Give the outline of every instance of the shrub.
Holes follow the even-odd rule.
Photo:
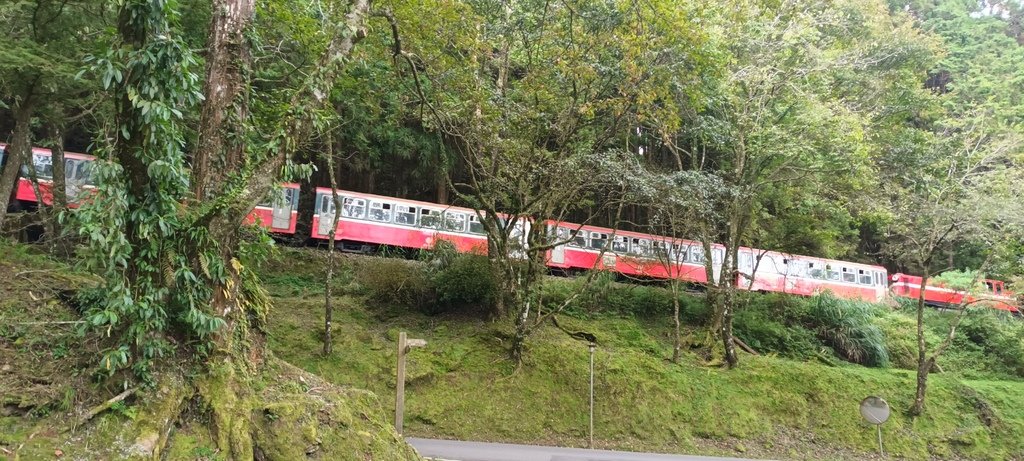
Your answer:
[[[356,272],[356,278],[360,285],[365,288],[371,297],[382,302],[426,311],[430,311],[433,307],[437,296],[430,278],[420,265],[406,260],[386,258],[375,259],[359,265]]]
[[[737,311],[734,320],[735,335],[759,352],[775,352],[792,358],[803,359],[813,356],[819,348],[819,344],[813,333],[802,327],[792,327],[784,323],[785,317],[777,315],[760,302]]]
[[[487,258],[479,255],[457,255],[434,273],[431,278],[437,294],[437,305],[435,309],[435,313],[447,310],[455,310],[483,315],[489,315],[493,313],[493,307],[497,291],[497,281]]]

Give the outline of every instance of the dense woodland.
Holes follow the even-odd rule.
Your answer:
[[[490,316],[512,322],[511,360],[521,363],[529,335],[573,300],[540,313],[544,250],[560,242],[536,226],[519,249],[512,220],[498,219],[499,212],[527,220],[562,219],[703,241],[711,274],[711,242],[725,244],[724,270],[735,274],[740,245],[874,263],[928,277],[955,268],[1013,281],[1024,273],[1024,6],[1019,1],[743,0],[716,2],[601,0],[542,1],[128,0],[18,0],[0,5],[0,129],[9,154],[0,177],[0,196],[6,201],[31,145],[97,155],[96,193],[73,213],[62,195],[38,213],[49,247],[103,280],[97,288],[78,294],[90,332],[106,344],[95,362],[101,378],[147,389],[166,381],[167,364],[181,360],[203,371],[182,377],[181,391],[154,398],[153,409],[172,413],[196,397],[210,406],[219,448],[228,458],[249,459],[269,443],[251,412],[263,398],[252,384],[276,360],[264,350],[264,322],[271,305],[254,270],[270,254],[270,236],[241,225],[244,217],[282,181],[302,182],[300,227],[311,222],[313,187],[324,186],[471,206],[479,211],[489,239],[489,265],[498,286]],[[733,277],[723,277],[708,289],[707,346],[720,364],[738,364],[732,321],[743,304]],[[918,400],[911,412],[922,413],[926,376],[955,334],[959,314],[950,320],[949,339],[928,345],[919,326]],[[0,210],[0,229],[20,224]]]

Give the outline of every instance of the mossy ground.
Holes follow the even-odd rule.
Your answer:
[[[601,343],[595,355],[595,444],[602,448],[685,453],[725,454],[782,459],[869,459],[877,456],[875,430],[862,421],[857,410],[859,401],[870,394],[884,397],[894,408],[894,416],[883,428],[887,455],[908,459],[1024,459],[1024,382],[964,378],[962,374],[942,373],[932,375],[926,416],[913,420],[903,414],[913,399],[914,372],[895,368],[875,369],[839,362],[838,366],[779,357],[743,355],[740,367],[730,370],[706,366],[696,354],[686,354],[681,364],[671,364],[668,314],[663,318],[601,317],[562,318],[563,327],[595,333]],[[429,344],[409,354],[405,435],[428,437],[582,446],[587,439],[588,348],[554,328],[543,328],[531,338],[524,366],[515,370],[507,359],[509,324],[453,315],[428,316],[369,301],[351,277],[339,277],[335,298],[334,353],[328,358],[320,354],[323,320],[322,252],[288,250],[265,277],[276,307],[270,316],[270,346],[280,357],[332,382],[372,390],[389,409],[394,403],[396,338],[401,329]],[[340,258],[351,273],[373,258]]]
[[[171,357],[162,362],[154,377],[155,387],[145,388],[86,422],[84,415],[92,408],[122,391],[118,381],[98,381],[92,376],[102,347],[93,335],[77,334],[79,314],[69,293],[98,281],[46,256],[29,246],[0,243],[0,287],[0,460],[73,459],[97,460],[120,459],[212,460],[225,459],[218,447],[211,401],[227,394],[244,396],[247,410],[242,413],[260,460],[318,459],[401,460],[419,459],[415,452],[397,436],[379,399],[369,391],[333,384],[269,355],[262,371],[245,382],[252,386],[245,392],[208,387],[197,393],[194,381],[204,375],[201,367],[183,357]]]

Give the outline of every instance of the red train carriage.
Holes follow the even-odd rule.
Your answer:
[[[298,184],[285,184],[282,189],[281,197],[257,206],[245,220],[249,223],[259,223],[276,233],[294,234],[297,218]],[[93,187],[90,168],[95,157],[85,154],[70,152],[65,152],[65,181],[69,207],[73,208],[77,206],[76,199],[82,191]],[[33,148],[32,159],[36,172],[43,204],[53,206],[53,176],[52,153],[49,149]],[[29,174],[27,166],[23,166],[12,194],[15,202],[24,206],[35,207],[38,202]],[[7,145],[0,143],[0,165],[7,151]]]
[[[65,187],[70,207],[77,206],[74,200],[80,192],[92,187],[90,166],[95,157],[84,154],[69,152],[65,152]],[[52,157],[50,149],[33,148],[32,155],[40,190],[44,205],[52,206],[53,201],[53,172]],[[29,177],[28,167],[23,165],[13,191],[13,198],[22,205],[35,206],[38,200]],[[0,156],[5,156],[7,149],[7,145],[0,143]]]
[[[296,183],[284,183],[282,187],[271,194],[273,198],[264,201],[257,205],[254,209],[246,218],[246,224],[257,223],[274,233],[283,234],[294,234],[296,230],[300,185]]]
[[[695,283],[707,283],[707,277],[704,262],[704,250],[700,242],[679,239],[675,240],[643,233],[623,231],[594,226],[548,221],[548,232],[560,241],[567,242],[548,251],[547,266],[565,272],[572,272],[595,269],[609,270],[628,276],[664,279],[673,278]],[[712,251],[714,271],[717,277],[720,270],[724,247],[715,244]]]
[[[739,254],[740,281],[738,286],[756,291],[767,291],[809,296],[829,291],[841,298],[879,302],[885,298],[887,286],[887,273],[884,267],[837,260],[832,260],[746,248],[741,248]],[[756,267],[753,284],[748,275]]]
[[[980,304],[988,307],[1013,313],[1020,314],[1020,310],[1012,293],[1006,290],[1003,281],[984,279],[985,292],[975,295],[969,293],[929,282],[924,290],[924,295],[926,304],[937,307],[958,307],[967,298],[967,304]],[[894,296],[915,299],[920,299],[922,277],[898,273],[892,276],[891,290]]]
[[[487,237],[475,211],[471,209],[339,190],[342,208],[335,236],[344,248],[359,249],[379,245],[384,245],[416,249],[431,249],[438,240],[447,240],[454,244],[458,252],[486,254],[487,248]],[[330,188],[317,188],[316,201],[316,211],[313,218],[313,238],[328,240],[336,210]]]

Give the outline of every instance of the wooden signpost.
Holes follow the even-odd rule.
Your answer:
[[[400,332],[397,348],[397,379],[396,394],[395,427],[396,431],[400,436],[403,430],[404,412],[405,363],[405,356],[413,347],[425,347],[427,343],[425,339],[407,339],[407,332]]]

